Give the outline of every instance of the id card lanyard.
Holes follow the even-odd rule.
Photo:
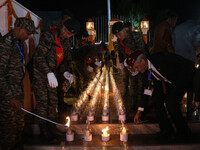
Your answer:
[[[151,79],[151,69],[152,71],[151,67],[151,63],[150,62],[150,67],[148,77],[148,89],[150,89]]]
[[[21,55],[23,59],[23,64],[24,66],[23,67],[25,73],[25,57],[22,51],[25,51],[24,50],[24,43],[22,49],[22,50],[20,48],[18,44],[16,44],[17,47],[20,52]]]

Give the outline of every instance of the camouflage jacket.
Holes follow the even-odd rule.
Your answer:
[[[0,38],[0,103],[2,103],[6,101],[9,101],[10,99],[17,98],[17,96],[23,96],[23,87],[24,69],[23,56],[21,55],[24,55],[23,50],[23,46],[22,42],[19,41],[14,34],[13,31],[10,31],[9,33],[4,36]],[[20,49],[18,49],[17,45],[18,45]]]
[[[138,50],[145,50],[145,44],[141,33],[140,32],[128,31],[127,34],[127,38],[122,41],[125,47],[129,50],[133,52],[133,51]],[[117,50],[119,51],[119,55],[120,63],[123,63],[124,60],[127,56],[126,52],[125,54],[125,49],[119,41],[118,40],[118,45]]]
[[[54,74],[57,70],[57,61],[56,46],[58,46],[55,42],[55,37],[58,36],[59,30],[55,31],[57,32],[52,32],[48,31],[42,34],[42,35],[40,38],[40,40],[33,57],[33,78],[37,77],[41,77],[46,78],[48,73],[50,72],[54,72]],[[60,39],[61,43],[61,44],[63,47],[64,54],[64,58],[62,62],[59,67],[61,72],[64,73],[65,71],[69,71],[71,58],[71,46],[70,39]]]

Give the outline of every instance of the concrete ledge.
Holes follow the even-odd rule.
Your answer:
[[[151,123],[137,124],[132,123],[128,124],[125,124],[125,126],[127,130],[128,134],[156,134],[154,133],[159,132],[159,128],[158,124],[154,123],[150,124]],[[101,135],[102,133],[102,129],[106,128],[107,125],[109,128],[109,133],[112,135],[119,134],[120,132],[121,124],[92,124],[88,126],[91,130],[93,135]],[[84,132],[86,129],[86,125],[84,124],[79,124],[77,125],[72,125],[71,128],[77,134],[84,134]],[[200,123],[188,123],[189,126],[192,131],[192,132],[196,133],[200,133]],[[58,129],[63,132],[66,132],[66,129],[62,127],[58,126],[57,127]]]

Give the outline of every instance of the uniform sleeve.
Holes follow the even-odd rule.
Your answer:
[[[11,89],[10,89],[5,77],[6,76],[6,72],[9,61],[10,55],[9,51],[9,47],[7,46],[3,46],[5,45],[0,44],[0,94],[1,92],[0,96],[3,96],[3,100],[8,101],[9,101],[9,100],[14,98],[14,96],[11,91]]]
[[[51,34],[47,32],[43,34],[40,38],[39,44],[37,48],[35,53],[34,62],[37,66],[37,67],[42,69],[40,70],[46,74],[50,72],[52,72],[52,70],[50,70],[50,68],[46,58],[47,55],[52,46],[52,42],[53,38]]]
[[[144,52],[145,48],[145,43],[141,32],[135,32],[136,35],[135,38],[134,42],[135,40],[136,49],[134,50],[143,50]]]
[[[126,58],[126,55],[124,47],[119,43],[121,42],[118,42],[117,50],[119,55],[119,59],[120,63],[123,63]]]

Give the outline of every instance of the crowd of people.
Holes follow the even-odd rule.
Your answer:
[[[200,59],[198,49],[200,45],[200,26],[198,18],[193,19],[176,26],[178,15],[174,12],[170,11],[166,14],[165,18],[155,29],[152,48],[147,48],[141,32],[132,31],[131,23],[116,22],[112,27],[112,32],[117,38],[113,59],[111,54],[104,43],[98,45],[94,45],[88,41],[88,33],[84,31],[81,37],[77,42],[73,50],[71,49],[72,43],[71,37],[75,36],[81,28],[80,23],[68,10],[62,14],[62,20],[60,24],[53,26],[47,31],[42,33],[39,42],[28,66],[25,62],[25,50],[24,41],[31,38],[31,34],[36,34],[33,20],[22,17],[16,19],[14,25],[14,29],[0,38],[0,123],[0,147],[2,150],[17,149],[22,149],[22,141],[21,141],[24,124],[24,112],[22,111],[24,100],[24,94],[23,79],[27,67],[30,75],[32,89],[36,100],[36,107],[34,111],[36,114],[54,121],[59,122],[58,115],[62,114],[64,102],[64,94],[73,84],[77,98],[87,86],[88,82],[97,74],[97,69],[102,67],[104,64],[110,67],[110,60],[116,61],[116,67],[122,74],[123,81],[125,86],[123,98],[130,96],[129,101],[124,100],[124,103],[130,105],[131,109],[127,109],[134,115],[133,119],[135,123],[141,123],[141,115],[145,110],[147,98],[151,96],[160,129],[159,136],[163,138],[176,138],[187,139],[191,132],[185,119],[182,114],[180,104],[185,93],[190,91],[192,95],[195,95],[196,106],[199,107],[200,99],[199,88],[200,82],[200,69],[196,69],[195,66]],[[39,124],[41,136],[47,141],[53,141],[56,130],[56,126],[40,119],[34,121]],[[188,111],[190,114],[190,105],[193,99],[191,95],[192,99],[188,99]]]

